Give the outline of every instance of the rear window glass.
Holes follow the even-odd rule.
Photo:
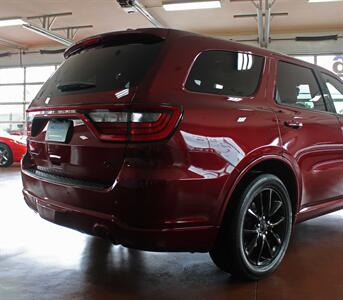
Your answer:
[[[224,51],[211,50],[201,53],[193,65],[185,86],[187,90],[203,93],[237,96],[250,96],[255,93],[259,83],[263,66],[264,58],[250,54]]]
[[[118,90],[127,89],[138,85],[143,79],[147,71],[154,61],[160,49],[163,41],[152,43],[134,43],[122,45],[101,45],[94,48],[89,48],[84,50],[69,57],[58,69],[55,73],[45,84],[36,97],[47,97],[64,95],[74,93],[86,93],[110,90]]]

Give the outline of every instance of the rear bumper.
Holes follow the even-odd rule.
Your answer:
[[[127,247],[151,251],[171,251],[206,252],[214,245],[218,230],[217,226],[208,226],[186,227],[149,229],[134,228],[121,223],[115,216],[101,213],[68,205],[49,199],[43,199],[36,196],[24,189],[23,193],[26,204],[43,218],[49,221],[62,226],[67,227],[92,235],[101,236],[110,239],[113,243],[122,245]]]
[[[217,172],[213,170],[190,168],[189,164],[183,163],[184,157],[184,152],[175,146],[175,141],[171,140],[168,144],[164,143],[141,145],[132,145],[123,161],[119,171],[114,170],[115,178],[112,184],[99,185],[85,177],[81,180],[61,175],[49,175],[49,170],[41,169],[33,172],[36,166],[27,154],[22,161],[22,170],[23,190],[26,203],[43,217],[57,224],[90,234],[97,235],[106,235],[114,242],[125,246],[144,250],[206,252],[214,246],[221,221],[220,217],[227,192],[224,185],[232,175],[236,175],[236,170],[227,163],[220,167]],[[156,157],[150,158],[155,153],[159,153]],[[96,169],[92,177],[97,177]],[[213,153],[216,159],[218,165],[217,154]]]

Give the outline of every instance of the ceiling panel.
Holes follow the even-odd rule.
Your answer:
[[[15,16],[26,17],[44,14],[67,12],[72,12],[72,16],[61,17],[55,20],[54,27],[92,24],[93,28],[82,30],[77,33],[76,40],[98,33],[117,30],[123,30],[130,28],[151,27],[150,23],[138,13],[130,14],[125,13],[114,0],[0,0],[0,18],[6,18]],[[142,2],[154,16],[168,27],[215,35],[257,34],[256,20],[252,18],[234,18],[233,15],[255,13],[256,11],[251,1],[232,1],[226,0],[222,2],[222,8],[218,9],[166,12],[161,6],[161,0],[142,0]],[[273,12],[288,12],[289,16],[273,17],[271,25],[271,33],[294,32],[314,32],[343,31],[343,2],[315,3],[310,4],[307,0],[276,0],[275,4],[272,9]],[[19,27],[0,27],[0,38],[2,37],[31,47],[51,45],[56,43],[44,37],[35,34]]]

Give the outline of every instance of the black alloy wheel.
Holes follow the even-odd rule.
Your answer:
[[[283,202],[282,197],[276,189],[270,187],[260,191],[254,198],[244,216],[242,239],[245,256],[252,265],[257,266],[261,266],[268,265],[278,254],[282,248],[283,242],[287,234],[287,221],[286,223],[287,213],[286,204]]]
[[[253,179],[230,200],[229,207],[220,231],[218,239],[214,248],[210,251],[210,255],[214,263],[221,269],[233,275],[244,279],[255,280],[263,278],[275,270],[281,262],[284,256],[288,246],[291,234],[292,224],[292,208],[288,190],[279,178],[271,174],[262,174]]]
[[[11,149],[6,144],[2,143],[0,143],[0,167],[9,167],[13,162],[13,158]]]

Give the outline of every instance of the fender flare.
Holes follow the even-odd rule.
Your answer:
[[[285,157],[281,155],[272,155],[265,155],[258,158],[250,162],[245,166],[241,169],[235,169],[237,175],[233,177],[231,175],[225,183],[223,190],[224,190],[224,199],[219,212],[218,225],[221,226],[228,204],[233,193],[243,177],[255,166],[260,163],[264,161],[271,160],[277,160],[284,163],[288,165],[294,175],[297,185],[297,195],[294,220],[296,223],[296,218],[300,208],[301,199],[302,191],[302,179],[300,175],[300,169],[296,164],[292,164],[290,160]]]

